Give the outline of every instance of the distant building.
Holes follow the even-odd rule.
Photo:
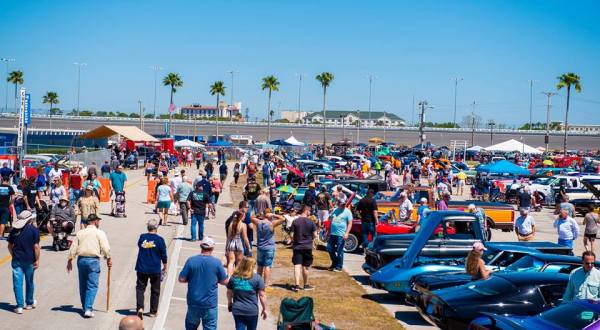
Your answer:
[[[310,113],[303,111],[285,110],[287,111],[281,111],[281,119],[287,120],[289,122],[293,123],[302,120]]]
[[[357,111],[348,111],[328,110],[326,113],[326,123],[332,125],[355,125],[359,123],[361,127],[382,126],[405,126],[405,121],[401,118],[389,112],[380,112],[374,111],[369,114],[369,112]],[[303,118],[304,122],[312,124],[323,123],[323,112],[313,112]]]
[[[226,117],[224,118],[236,117],[239,113],[241,116],[241,102],[237,102],[232,105],[228,105],[224,102],[221,101],[219,109],[214,105],[206,105],[194,104],[180,107],[180,114],[184,115],[191,119],[194,118],[214,118],[217,112],[219,113],[219,117]]]
[[[600,133],[600,125],[587,125],[569,124],[568,127],[569,132],[580,133],[588,133],[586,132],[595,133]],[[561,131],[564,127],[565,126],[561,124]]]

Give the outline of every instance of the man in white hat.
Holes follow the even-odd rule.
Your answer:
[[[34,299],[34,271],[39,267],[40,245],[40,237],[38,229],[33,226],[30,222],[35,220],[35,214],[27,210],[20,212],[16,221],[14,221],[13,226],[8,238],[8,249],[12,259],[11,263],[12,269],[13,287],[16,303],[15,313],[22,314],[24,309],[29,310],[35,308],[37,303]],[[25,278],[25,288],[26,294],[24,300],[23,293],[23,281]]]

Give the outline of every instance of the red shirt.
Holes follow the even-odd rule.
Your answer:
[[[70,188],[76,189],[77,190],[81,189],[82,185],[82,177],[78,174],[71,174],[70,177]]]

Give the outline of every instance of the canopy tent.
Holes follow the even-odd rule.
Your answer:
[[[527,175],[530,174],[528,170],[517,165],[509,161],[505,160],[501,160],[496,162],[479,166],[476,170],[479,172],[493,173],[498,174]]]
[[[78,137],[80,138],[87,139],[108,138],[117,135],[126,139],[137,142],[156,142],[160,141],[157,139],[135,126],[126,126],[106,125],[102,125],[83,134]]]
[[[294,136],[290,136],[289,138],[284,141],[290,144],[288,145],[297,146],[304,146],[305,144],[305,143],[298,141]]]
[[[541,154],[542,152],[537,149],[523,143],[512,139],[483,149],[488,151],[505,152],[519,152],[527,154]]]
[[[466,151],[471,151],[478,152],[484,149],[483,147],[479,146],[473,146],[471,147],[466,149]]]
[[[282,146],[290,146],[292,145],[285,140],[279,139],[271,141],[268,142],[269,145]]]
[[[176,141],[174,144],[175,147],[181,147],[194,148],[198,148],[203,147],[203,145],[199,143],[192,141],[188,139],[182,139],[184,140]]]

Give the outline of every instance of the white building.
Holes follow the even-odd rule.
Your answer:
[[[358,124],[363,127],[384,126],[405,126],[405,121],[401,118],[391,113],[385,112],[376,112],[346,111],[328,110],[326,113],[326,123],[332,125],[351,125],[355,126]],[[323,123],[323,112],[314,112],[304,117],[304,122],[314,124]]]
[[[194,118],[214,118],[217,111],[217,107],[213,105],[209,105],[191,104],[193,105],[182,106],[180,109],[180,113],[186,116],[191,119]],[[231,118],[236,116],[241,113],[241,109],[242,105],[241,102],[237,102],[232,105],[228,105],[223,101],[221,101],[218,108],[219,117]]]

